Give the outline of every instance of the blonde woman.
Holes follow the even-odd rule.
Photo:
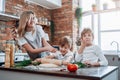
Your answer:
[[[19,36],[18,41],[19,46],[23,47],[28,53],[32,61],[33,60],[37,58],[42,56],[42,52],[47,51],[54,52],[57,50],[51,46],[44,38],[45,34],[41,26],[37,25],[36,24],[36,20],[34,12],[30,11],[26,11],[21,14],[19,23],[18,32]]]

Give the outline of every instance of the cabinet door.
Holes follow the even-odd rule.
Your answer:
[[[23,61],[24,60],[24,56],[22,56],[18,55],[20,56],[15,56],[15,62],[19,61]]]
[[[108,65],[111,66],[119,66],[118,56],[116,55],[105,55],[108,61]]]
[[[120,74],[119,76],[120,72],[120,57],[119,59],[118,55],[105,55],[108,61],[108,65],[111,66],[118,66],[119,68],[118,75],[118,79],[120,80]]]

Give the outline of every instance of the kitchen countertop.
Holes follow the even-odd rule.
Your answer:
[[[44,70],[46,71],[40,70],[33,70],[23,69],[9,68],[0,67],[0,72],[1,70],[4,71],[8,71],[17,72],[34,74],[45,75],[55,76],[64,77],[73,78],[80,79],[84,79],[97,80],[101,80],[105,77],[108,76],[108,75],[116,70],[118,70],[118,67],[116,66],[107,66],[105,67],[97,67],[85,68],[81,68],[76,71],[78,72],[70,72],[66,70],[67,71],[61,71],[57,70],[59,71],[54,70],[56,71],[52,70],[51,71],[49,70]]]

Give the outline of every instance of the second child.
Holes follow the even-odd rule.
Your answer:
[[[78,51],[78,52],[75,57],[75,61],[84,63],[85,64],[91,66],[104,66],[108,65],[108,62],[101,50],[98,46],[93,44],[93,38],[94,40],[93,32],[90,30],[92,29],[86,28],[82,31],[81,36],[81,45],[79,50]]]
[[[59,43],[60,47],[59,45],[60,50],[55,53],[50,54],[52,55],[47,56],[44,58],[39,58],[35,60],[35,61],[43,63],[51,63],[59,65],[66,65],[71,62],[73,61],[73,54],[71,50],[72,42],[69,36],[65,36],[61,38]]]

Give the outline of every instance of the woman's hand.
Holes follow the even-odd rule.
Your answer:
[[[55,53],[55,52],[58,50],[52,47],[50,51],[51,52]]]
[[[58,50],[56,49],[51,46],[45,46],[45,48],[48,52],[49,51],[54,53]]]
[[[46,51],[49,51],[54,53],[58,50],[54,48],[43,38],[42,39],[43,45],[46,49]]]

